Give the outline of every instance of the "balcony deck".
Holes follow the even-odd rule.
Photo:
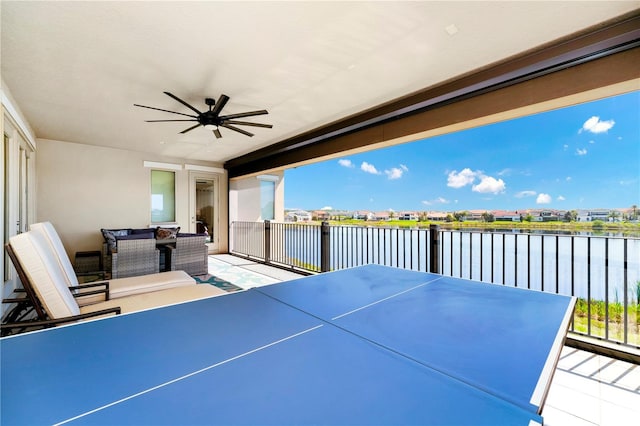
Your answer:
[[[568,347],[564,347],[550,389],[543,413],[546,426],[575,426],[610,425],[621,426],[635,424],[640,420],[640,366]],[[246,289],[302,277],[297,273],[265,265],[231,255],[215,255],[209,257],[209,273]]]

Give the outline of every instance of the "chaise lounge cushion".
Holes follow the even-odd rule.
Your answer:
[[[80,313],[88,313],[119,306],[122,313],[126,313],[170,305],[205,298],[227,294],[225,291],[211,285],[202,284],[187,287],[175,288],[116,299],[81,307]]]
[[[109,280],[111,298],[118,298],[151,291],[162,290],[175,287],[194,286],[197,282],[193,278],[183,271],[171,271],[152,274]]]
[[[30,282],[34,283],[33,287],[47,314],[52,318],[59,318],[81,314],[79,306],[66,284],[63,271],[46,241],[42,235],[30,231],[10,237],[10,243],[20,262]]]

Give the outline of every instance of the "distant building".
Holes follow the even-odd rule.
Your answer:
[[[386,211],[382,211],[380,212],[376,212],[372,215],[374,215],[374,219],[372,220],[381,221],[386,221],[390,220],[390,212]]]
[[[311,213],[301,210],[293,210],[295,211],[290,211],[285,214],[285,222],[307,222],[311,221],[312,217]]]
[[[312,212],[312,219],[318,221],[323,221],[330,220],[331,216],[331,211],[327,210],[317,210]]]
[[[447,217],[448,214],[444,212],[434,211],[428,211],[424,213],[424,215],[428,221],[445,221]]]
[[[368,211],[354,211],[352,217],[353,219],[360,220],[374,220],[374,216],[375,217],[373,213]]]
[[[611,216],[611,210],[607,209],[594,209],[590,210],[578,210],[577,221],[580,222],[592,222],[596,220],[604,221],[605,222],[614,220]]]
[[[497,211],[493,211],[494,219],[495,221],[512,222],[521,222],[521,214],[516,211],[495,210]]]
[[[402,211],[404,212],[399,212],[397,215],[398,220],[416,220],[416,222],[419,218],[419,214],[417,212],[413,211]]]

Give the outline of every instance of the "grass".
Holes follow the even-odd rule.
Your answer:
[[[624,304],[617,302],[608,302],[608,323],[607,320],[607,306],[604,301],[596,300],[592,300],[589,304],[586,299],[578,298],[576,305],[574,316],[574,330],[578,332],[604,338],[608,327],[609,339],[624,342]],[[634,301],[627,306],[627,343],[640,346],[640,304]],[[591,330],[589,334],[589,322]]]

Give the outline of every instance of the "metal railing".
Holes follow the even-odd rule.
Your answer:
[[[574,333],[640,349],[640,239],[627,237],[609,237],[453,230],[442,230],[436,225],[431,225],[429,229],[351,226],[322,224],[278,223],[266,221],[262,222],[233,222],[231,229],[231,253],[248,257],[273,265],[308,273],[331,271],[372,263],[481,281],[485,282],[573,296],[578,300],[571,329]]]

